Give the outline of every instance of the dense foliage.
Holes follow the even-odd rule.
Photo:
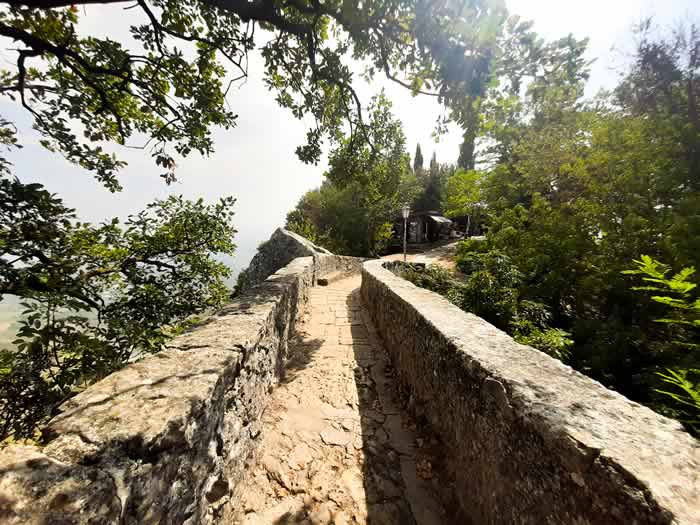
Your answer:
[[[700,40],[697,28],[680,29],[664,39],[653,35],[649,22],[638,28],[635,58],[617,89],[586,102],[582,97],[588,67],[582,58],[584,43],[565,38],[556,48],[545,46],[527,57],[510,49],[522,68],[494,81],[480,103],[480,172],[459,172],[448,183],[447,208],[462,212],[479,202],[489,214],[488,250],[507,256],[523,278],[516,287],[520,298],[543,304],[551,314],[551,326],[569,332],[574,342],[568,361],[575,367],[630,397],[672,416],[680,416],[676,402],[660,393],[671,369],[683,369],[683,379],[697,391],[698,353],[681,350],[698,342],[697,330],[684,330],[680,347],[678,329],[656,320],[665,317],[663,303],[641,300],[627,271],[642,253],[669,263],[674,269],[697,267],[700,254],[700,157],[700,103],[697,97],[697,73],[700,66]]]
[[[700,372],[697,355],[700,348],[697,337],[700,330],[700,298],[694,292],[697,286],[689,280],[696,271],[693,267],[684,268],[670,277],[670,267],[643,254],[640,260],[634,261],[637,269],[624,271],[625,274],[642,276],[645,286],[635,286],[634,290],[664,295],[652,295],[651,300],[666,306],[669,310],[668,315],[655,321],[670,326],[673,330],[672,346],[668,347],[663,340],[665,350],[675,351],[673,367],[657,373],[665,386],[657,391],[667,397],[671,408],[677,413],[677,417],[689,427],[696,435],[700,435]]]
[[[448,164],[442,164],[438,163],[434,152],[428,169],[420,168],[414,171],[419,187],[418,192],[414,199],[408,199],[407,202],[410,206],[412,210],[421,211],[441,211],[443,202],[445,195],[445,187],[448,179],[454,171],[454,167]]]
[[[235,247],[232,241],[235,232],[231,226],[233,199],[227,198],[213,206],[176,197],[152,203],[147,210],[131,217],[123,225],[116,219],[98,226],[78,222],[73,210],[66,208],[59,199],[36,184],[25,185],[16,180],[0,179],[0,247],[4,256],[0,261],[0,294],[21,297],[23,312],[14,348],[0,351],[0,436],[31,437],[37,425],[53,414],[58,404],[89,384],[142,355],[160,350],[169,338],[190,323],[193,315],[222,304],[228,295],[224,281],[230,269],[210,256],[215,253],[232,254]]]
[[[306,193],[293,211],[288,214],[286,227],[337,253],[349,255],[366,256],[376,255],[383,250],[392,234],[392,224],[405,200],[418,193],[419,189],[415,175],[411,171],[403,133],[400,122],[391,115],[391,104],[382,95],[374,98],[369,108],[369,125],[370,142],[359,150],[351,145],[352,138],[341,141],[338,148],[331,152],[326,180],[320,188]]]
[[[17,43],[15,66],[0,73],[0,92],[19,101],[32,116],[45,145],[93,172],[112,189],[119,188],[116,173],[124,163],[104,150],[100,142],[141,143],[144,135],[166,180],[174,179],[175,155],[187,155],[192,151],[211,152],[210,126],[234,126],[238,117],[225,101],[231,83],[247,77],[248,52],[258,47],[265,61],[265,81],[283,107],[289,108],[298,119],[310,114],[315,125],[307,132],[307,142],[296,151],[303,161],[318,162],[324,139],[338,140],[349,123],[353,134],[365,141],[368,135],[361,102],[353,86],[352,59],[361,59],[367,65],[362,73],[370,79],[378,73],[415,92],[439,98],[459,120],[464,97],[479,96],[485,89],[495,41],[507,17],[502,0],[455,0],[436,2],[428,0],[368,0],[359,4],[342,0],[311,1],[305,0],[136,0],[131,11],[131,43],[81,33],[77,30],[79,19],[101,16],[91,7],[84,11],[80,5],[96,3],[92,0],[10,0],[0,12],[0,38]],[[99,4],[122,4],[124,0],[100,0]]]
[[[567,332],[550,326],[550,315],[545,305],[524,299],[519,295],[523,277],[506,254],[494,251],[489,251],[484,253],[472,252],[459,258],[459,269],[462,275],[457,277],[452,271],[434,265],[424,268],[413,266],[404,266],[397,269],[398,274],[417,285],[441,294],[457,306],[486,320],[510,334],[519,342],[535,347],[566,362],[572,342]]]

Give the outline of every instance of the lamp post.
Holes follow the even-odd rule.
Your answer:
[[[408,204],[405,204],[402,208],[402,216],[404,220],[403,241],[403,261],[406,262],[407,254],[406,256],[407,246],[407,220],[409,216],[410,212],[410,208]]]

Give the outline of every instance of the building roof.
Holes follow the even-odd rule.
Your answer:
[[[443,216],[439,215],[434,215],[430,214],[432,215],[428,215],[429,218],[438,223],[445,224],[449,224],[453,222],[449,219]]]

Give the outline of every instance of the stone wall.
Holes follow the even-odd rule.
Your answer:
[[[344,256],[331,256],[320,254],[314,255],[315,267],[317,273],[316,280],[322,276],[335,275],[341,278],[346,275],[356,274],[362,271],[363,264],[366,259],[356,257]]]
[[[543,353],[520,344],[482,319],[464,312],[439,295],[417,287],[388,271],[381,260],[363,264],[362,297],[418,414],[422,414],[443,439],[450,453],[458,499],[464,515],[455,518],[453,523],[599,524],[700,523],[700,449],[696,440],[682,430],[679,424],[627,399]]]
[[[279,227],[267,241],[263,242],[247,268],[239,275],[236,293],[240,294],[263,281],[296,258],[319,255],[319,254],[332,255],[329,251],[312,243],[305,238],[295,233]]]
[[[271,388],[283,374],[289,336],[317,276],[360,266],[349,258],[318,254],[296,259],[187,334],[177,337],[167,349],[115,373],[68,401],[46,428],[44,447],[14,445],[0,451],[0,522],[10,524],[197,524],[213,522],[226,504],[235,501],[235,489],[260,431],[259,422]]]

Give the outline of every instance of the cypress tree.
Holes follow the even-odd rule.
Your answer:
[[[423,168],[423,162],[424,162],[419,142],[416,147],[416,151],[414,157],[414,161],[413,165],[414,173],[418,174]]]

